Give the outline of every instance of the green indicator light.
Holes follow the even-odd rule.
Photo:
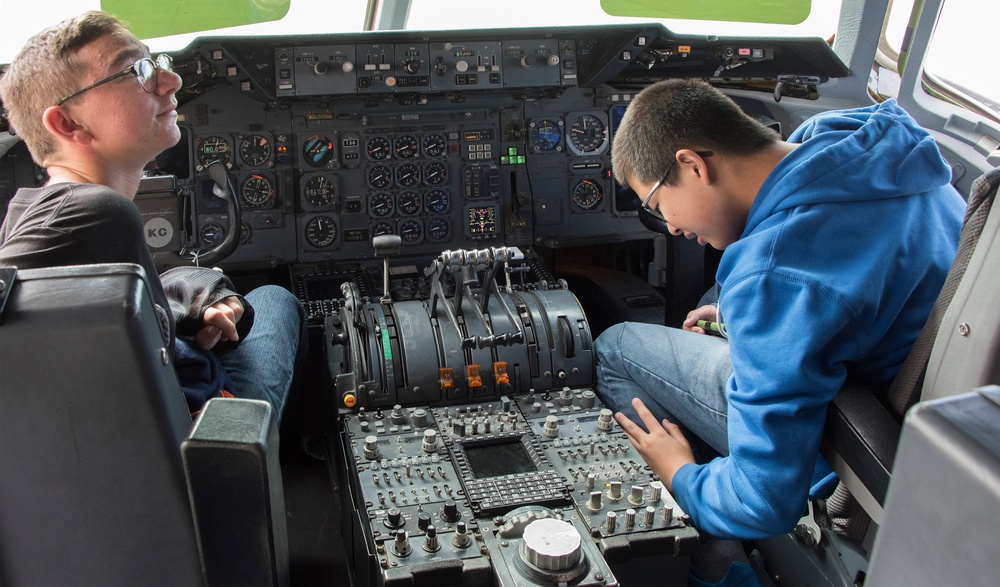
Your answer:
[[[516,156],[517,154],[517,148],[515,147],[509,147],[508,150],[508,154],[511,156]]]
[[[392,360],[392,353],[390,345],[390,340],[389,335],[387,330],[383,330],[382,332],[383,352],[385,360]]]
[[[501,158],[501,164],[507,164],[510,162],[508,157],[504,156],[502,157]]]
[[[517,158],[517,163],[522,164],[526,163],[526,157],[524,156],[520,156],[518,157]]]

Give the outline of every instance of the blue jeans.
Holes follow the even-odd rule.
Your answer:
[[[728,455],[727,412],[726,386],[733,369],[726,339],[653,324],[627,322],[612,326],[602,333],[595,342],[597,361],[596,393],[608,407],[627,416],[641,426],[645,427],[631,404],[632,398],[639,398],[659,421],[665,419],[678,424],[687,432],[693,433],[722,456]],[[707,455],[699,448],[697,440],[686,434],[700,460]]]
[[[301,363],[306,351],[305,312],[299,300],[287,290],[279,286],[265,285],[252,290],[245,297],[254,308],[255,316],[253,327],[244,340],[234,349],[223,354],[218,358],[236,386],[235,396],[244,398],[263,400],[271,404],[280,423],[283,411],[297,366]]]

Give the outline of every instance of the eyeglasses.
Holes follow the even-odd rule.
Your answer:
[[[666,182],[667,178],[677,162],[675,157],[670,163],[660,180],[655,183],[650,191],[641,202],[640,210],[650,215],[656,220],[665,223],[665,219],[658,209],[655,209],[649,206],[649,202],[654,193]],[[714,153],[710,151],[695,151],[695,153],[702,157],[711,157]]]
[[[68,100],[101,85],[129,75],[134,75],[145,92],[150,93],[156,92],[158,85],[157,69],[162,69],[172,73],[172,58],[166,54],[159,54],[154,61],[151,57],[145,57],[138,60],[131,66],[123,70],[76,91],[60,100],[56,105],[60,106]]]

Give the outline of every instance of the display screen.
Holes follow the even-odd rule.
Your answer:
[[[537,470],[530,456],[519,439],[515,439],[508,442],[497,444],[464,445],[463,451],[475,477],[480,479],[520,473],[533,472]]]

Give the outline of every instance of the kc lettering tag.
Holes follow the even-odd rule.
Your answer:
[[[157,217],[149,220],[144,227],[147,245],[152,248],[160,248],[169,244],[173,236],[173,226],[165,219],[161,217]]]

